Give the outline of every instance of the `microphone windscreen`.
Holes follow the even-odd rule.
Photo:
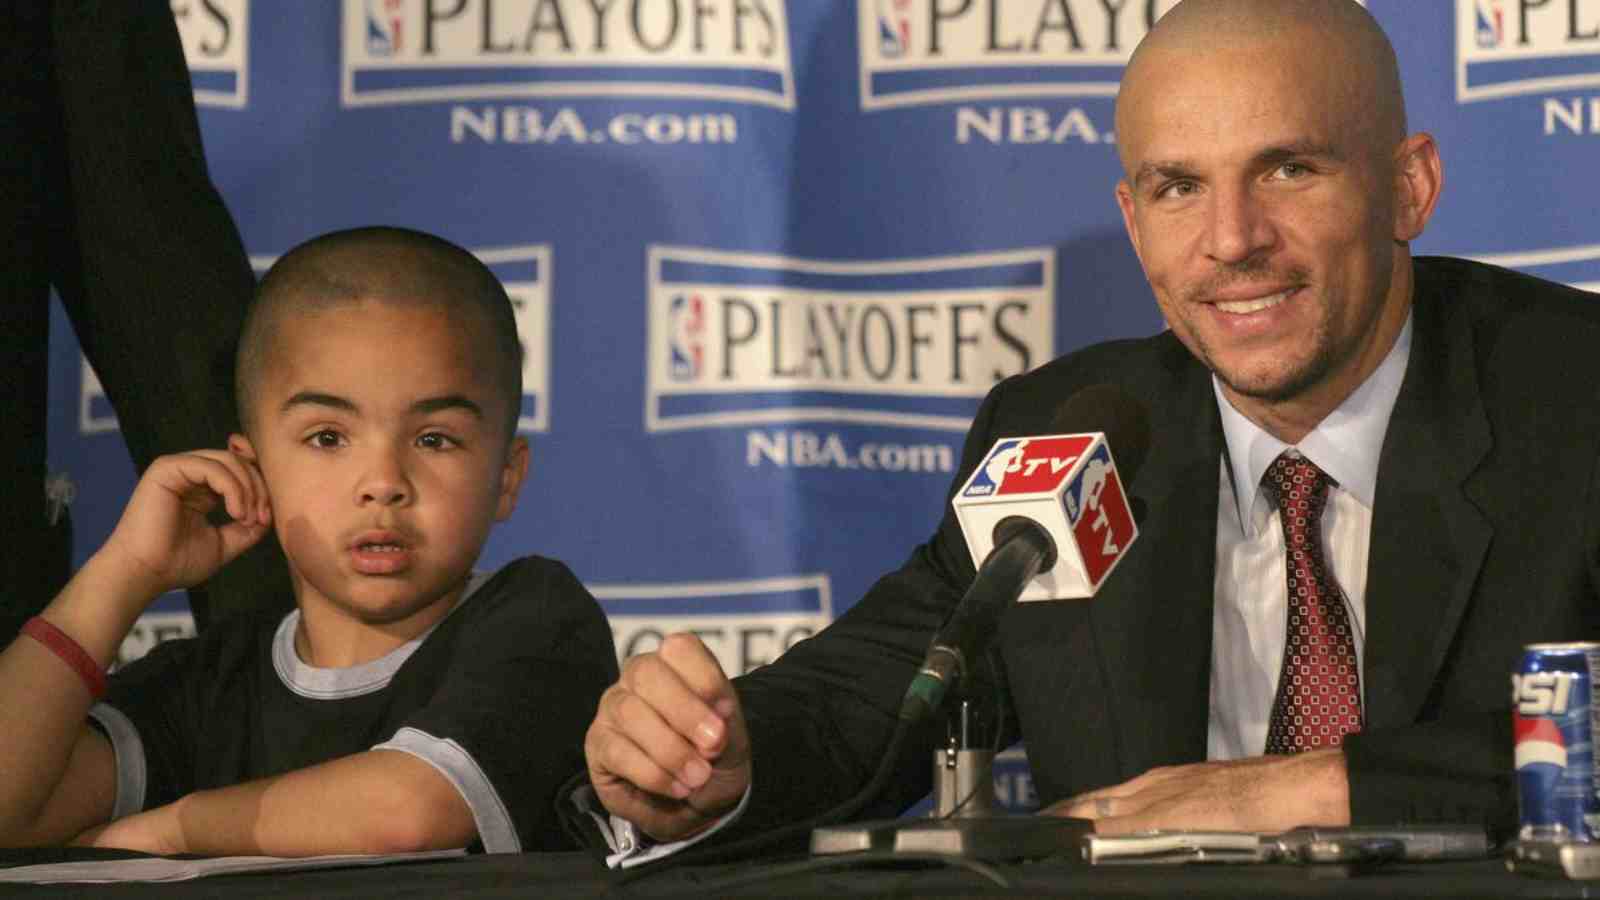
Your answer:
[[[1079,390],[1056,408],[1050,429],[1052,433],[1104,432],[1124,484],[1132,485],[1149,449],[1151,434],[1149,416],[1143,404],[1123,388],[1112,384],[1095,384]]]

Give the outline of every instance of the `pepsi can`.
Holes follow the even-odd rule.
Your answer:
[[[1593,737],[1595,733],[1593,687],[1600,662],[1600,642],[1528,644],[1511,681],[1516,774],[1519,794],[1520,839],[1590,843],[1600,839],[1600,786],[1595,765]]]

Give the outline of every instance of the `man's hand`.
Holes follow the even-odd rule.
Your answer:
[[[624,666],[619,681],[606,691],[584,742],[589,776],[602,804],[613,814],[628,819],[658,841],[680,840],[702,830],[736,807],[751,782],[750,743],[735,691],[713,655],[698,638],[684,632],[666,636],[657,652],[632,657]]]
[[[1349,795],[1344,756],[1341,750],[1329,749],[1288,756],[1263,756],[1239,760],[1157,768],[1127,782],[1062,800],[1041,811],[1045,814],[1093,819],[1096,833],[1111,834],[1160,829],[1281,832],[1303,825],[1340,826],[1349,824]]]
[[[189,587],[204,580],[264,536],[270,521],[270,506],[264,481],[255,465],[223,450],[200,450],[157,458],[147,469],[135,489],[114,532],[97,555],[135,585],[145,604],[168,590]],[[233,521],[218,525],[208,520],[209,515],[220,503]]]

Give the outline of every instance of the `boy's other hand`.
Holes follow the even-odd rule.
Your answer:
[[[115,530],[97,556],[121,566],[146,603],[168,590],[189,587],[206,579],[265,535],[272,515],[264,480],[255,465],[223,450],[198,450],[161,457],[152,462],[138,483]],[[221,506],[231,521],[215,524],[211,514]]]
[[[625,664],[619,680],[603,696],[584,743],[590,779],[602,804],[613,814],[628,820],[659,841],[680,840],[701,831],[737,806],[752,780],[748,734],[736,693],[716,659],[697,637],[683,632],[667,636],[657,651],[632,657]]]

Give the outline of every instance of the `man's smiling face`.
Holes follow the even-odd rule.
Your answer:
[[[1176,336],[1219,377],[1231,399],[1243,412],[1318,396],[1342,401],[1383,360],[1409,309],[1409,284],[1394,280],[1396,264],[1408,258],[1396,238],[1397,140],[1385,130],[1368,99],[1370,79],[1351,75],[1353,62],[1309,32],[1220,41],[1209,47],[1152,47],[1125,81],[1118,109],[1118,138],[1127,176],[1117,189],[1124,220],[1164,316]]]

